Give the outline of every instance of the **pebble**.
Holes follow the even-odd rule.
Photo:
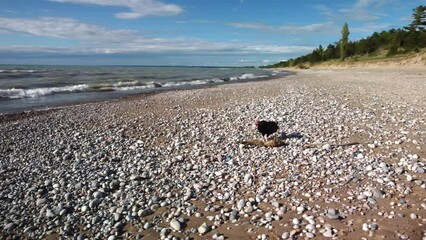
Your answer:
[[[36,200],[36,204],[37,206],[44,205],[46,202],[47,204],[47,199],[45,198],[39,198]]]
[[[327,229],[323,234],[324,237],[328,237],[329,238],[333,237],[333,233],[331,229]]]
[[[307,224],[305,228],[310,231],[314,231],[316,228],[314,224]]]
[[[378,224],[377,223],[373,223],[369,225],[369,229],[372,231],[376,231],[378,228]]]
[[[13,230],[14,227],[15,229],[16,224],[14,223],[9,223],[5,225],[4,228],[5,231],[9,231]]]
[[[334,221],[351,215],[351,219],[381,211],[380,221],[390,221],[411,210],[410,218],[421,225],[423,216],[417,211],[426,209],[426,203],[417,204],[417,191],[426,187],[423,174],[425,169],[424,158],[413,153],[419,150],[407,148],[405,143],[411,144],[408,136],[416,138],[416,148],[425,142],[421,133],[424,109],[413,100],[406,104],[403,100],[387,101],[378,98],[360,107],[351,103],[352,92],[360,92],[356,87],[347,92],[344,100],[325,89],[327,82],[314,90],[310,89],[312,82],[295,83],[291,80],[282,85],[285,89],[277,88],[266,97],[257,99],[248,96],[264,89],[249,86],[243,90],[248,99],[226,102],[226,107],[216,109],[183,107],[186,100],[204,106],[203,89],[192,92],[182,91],[171,92],[166,96],[161,94],[139,100],[86,104],[57,109],[0,124],[0,152],[7,157],[0,162],[0,175],[6,176],[0,183],[0,213],[3,231],[11,231],[18,236],[28,234],[27,238],[40,239],[48,237],[92,239],[127,239],[133,236],[125,226],[157,232],[162,239],[177,239],[172,230],[190,239],[211,232],[216,239],[226,238],[219,231],[237,226],[252,230],[250,234],[261,239],[272,238],[270,232],[285,230],[280,237],[284,239],[327,237],[341,238],[340,229],[333,229],[326,224],[334,223],[341,228],[343,223]],[[287,145],[277,148],[248,147],[240,141],[260,136],[249,126],[255,118],[278,120]],[[372,134],[368,144],[338,145],[356,134]],[[380,227],[373,219],[361,225],[351,224],[356,231],[377,231]],[[155,102],[167,104],[167,111],[161,113],[145,110]],[[195,216],[198,221],[211,221],[195,227],[186,227],[184,220]],[[395,204],[382,206],[386,197]],[[293,132],[301,132],[302,138],[291,137]],[[183,97],[182,103],[173,98],[176,94]],[[373,97],[369,91],[362,91],[366,98]],[[85,234],[78,237],[76,226]],[[231,91],[238,93],[241,89],[237,87]],[[201,209],[196,202],[203,202]]]
[[[315,236],[315,234],[310,232],[308,232],[304,235],[308,238],[314,238]]]
[[[170,222],[170,226],[173,230],[177,231],[181,231],[182,229],[182,225],[178,220],[174,219],[173,218]]]
[[[373,188],[372,191],[372,196],[376,198],[384,198],[385,196],[384,192],[381,190],[377,188]]]
[[[82,206],[81,209],[82,212],[87,212],[89,210],[88,206]]]
[[[288,239],[290,237],[290,233],[288,232],[283,232],[281,236],[282,239]]]
[[[363,223],[362,228],[363,231],[369,231],[369,225],[367,223]]]
[[[203,223],[202,225],[198,227],[198,233],[202,235],[208,232],[210,228],[209,227],[206,223]]]
[[[297,218],[293,218],[292,222],[294,226],[295,225],[299,225],[301,223],[299,219]]]
[[[237,205],[237,209],[240,210],[246,205],[246,203],[244,199],[242,199],[238,201]]]
[[[296,209],[298,213],[299,214],[303,213],[305,210],[306,209],[302,206],[298,206]]]
[[[340,218],[339,214],[337,210],[332,208],[329,208],[327,211],[327,212],[326,216],[330,219],[333,220],[338,219]]]

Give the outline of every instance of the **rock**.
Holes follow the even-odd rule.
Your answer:
[[[152,210],[148,209],[140,209],[137,214],[139,217],[144,217],[149,215],[152,214]]]
[[[101,200],[97,199],[92,200],[89,204],[89,207],[92,209],[96,208],[101,202]]]
[[[182,224],[178,221],[176,219],[172,219],[170,222],[170,226],[173,230],[177,231],[181,231],[182,229]]]
[[[359,200],[362,200],[367,199],[367,196],[363,194],[361,194],[357,196],[358,201]]]
[[[310,231],[314,231],[316,228],[317,227],[313,224],[308,224],[308,226],[307,224],[305,228]]]
[[[109,185],[110,189],[114,190],[118,190],[120,186],[120,182],[117,180],[112,180]]]
[[[247,206],[244,208],[244,212],[246,213],[250,213],[254,211],[254,208],[251,206]]]
[[[46,213],[46,217],[50,218],[54,218],[56,215],[51,209],[47,209]]]
[[[94,198],[98,198],[98,199],[103,197],[103,194],[100,192],[97,191],[93,193]]]
[[[305,210],[306,209],[302,206],[298,206],[296,209],[298,213],[299,214],[303,213]]]
[[[144,229],[148,229],[152,227],[154,225],[150,222],[146,222],[143,227]]]
[[[362,228],[363,231],[369,231],[369,225],[367,223],[363,223]]]
[[[281,236],[282,239],[288,239],[290,237],[290,233],[288,232],[283,232]]]
[[[15,223],[9,223],[5,225],[4,228],[5,231],[10,231],[14,229],[16,225]]]
[[[238,201],[237,205],[237,209],[240,210],[246,205],[246,203],[244,199],[242,199]]]
[[[332,219],[330,220],[335,220],[340,218],[338,211],[338,210],[331,208],[329,209],[328,209],[326,214],[327,218]]]
[[[274,201],[270,204],[276,208],[278,208],[282,205],[276,201]]]
[[[304,235],[308,238],[314,238],[315,236],[316,235],[310,232],[308,232]]]
[[[378,228],[378,224],[377,223],[373,223],[369,225],[370,230],[372,231],[376,231]]]
[[[43,204],[47,203],[47,199],[45,198],[38,198],[36,201],[36,205],[38,206],[45,205]]]
[[[114,221],[119,222],[117,221],[121,220],[122,217],[120,213],[116,212],[113,214]]]
[[[202,235],[208,232],[209,230],[209,226],[205,223],[204,223],[199,227],[198,228],[198,233]]]
[[[324,144],[322,147],[323,150],[327,150],[331,148],[331,145],[329,144]]]
[[[293,225],[299,225],[301,223],[299,219],[297,218],[293,218],[292,221]]]
[[[96,224],[100,222],[101,221],[101,217],[99,216],[94,216],[92,219],[91,223],[94,224]]]
[[[89,210],[88,206],[85,205],[81,207],[81,211],[83,212],[87,212]]]
[[[29,233],[35,231],[37,228],[34,226],[29,226],[24,229],[24,233]]]
[[[383,198],[385,197],[385,193],[381,190],[377,188],[373,188],[372,191],[372,196],[376,198]]]
[[[333,237],[333,233],[331,229],[327,229],[323,234],[324,237],[328,237],[329,238]]]
[[[373,204],[377,204],[377,201],[373,198],[369,198],[367,199],[368,203]]]

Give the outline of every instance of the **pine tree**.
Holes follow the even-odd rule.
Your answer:
[[[346,57],[346,50],[349,38],[348,37],[350,33],[349,30],[348,25],[345,21],[345,23],[342,28],[341,32],[342,36],[340,42],[340,59],[343,61]]]
[[[413,13],[412,15],[413,19],[412,21],[407,28],[407,30],[412,31],[424,31],[426,28],[426,6],[421,5],[413,9]]]

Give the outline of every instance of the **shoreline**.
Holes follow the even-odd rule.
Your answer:
[[[264,234],[272,239],[294,236],[300,238],[337,238],[341,239],[380,238],[400,238],[423,239],[426,220],[426,148],[426,95],[425,70],[349,69],[345,70],[299,70],[294,74],[271,80],[227,84],[197,89],[184,89],[145,96],[133,96],[111,101],[69,106],[26,118],[0,122],[0,157],[1,195],[2,199],[0,225],[5,238],[19,235],[25,238],[46,237],[52,238],[85,236],[104,238],[133,238],[138,235],[148,239],[158,239],[162,236],[190,237],[200,239],[224,236],[229,239],[255,239]],[[251,126],[258,118],[278,121],[282,132],[288,136],[298,132],[302,137],[285,139],[287,146],[275,148],[243,148],[237,142],[261,137]]]
[[[294,74],[294,72],[287,70],[284,71],[287,72],[283,75],[274,76],[274,75],[267,77],[255,79],[241,79],[237,81],[229,81],[218,83],[211,83],[200,85],[186,85],[175,87],[156,88],[141,92],[131,93],[125,94],[124,92],[122,96],[109,97],[102,97],[99,99],[83,100],[55,105],[49,106],[43,106],[29,107],[29,109],[17,110],[10,111],[4,112],[0,112],[0,122],[8,119],[9,118],[20,118],[16,115],[32,115],[33,113],[40,114],[36,112],[41,112],[64,108],[67,107],[80,105],[87,104],[105,102],[114,101],[118,101],[129,98],[149,96],[155,94],[160,94],[169,92],[187,90],[207,88],[211,88],[222,85],[235,84],[241,83],[256,82],[267,81],[272,80]]]

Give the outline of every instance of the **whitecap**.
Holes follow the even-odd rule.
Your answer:
[[[90,87],[86,84],[81,84],[79,85],[68,86],[60,87],[41,88],[27,89],[21,89],[17,88],[7,89],[0,89],[0,98],[18,99],[23,98],[35,98],[52,94],[57,93],[74,92],[87,90]]]

